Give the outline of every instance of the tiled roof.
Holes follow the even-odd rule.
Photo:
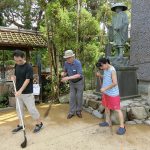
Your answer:
[[[33,48],[42,48],[47,47],[47,45],[46,41],[43,37],[39,32],[35,32],[28,30],[20,30],[12,29],[8,28],[0,27],[0,45],[1,49],[3,47],[18,47],[23,48],[21,47],[26,48],[28,47]]]

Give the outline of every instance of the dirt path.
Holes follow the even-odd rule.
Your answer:
[[[66,120],[66,116],[68,109],[68,105],[54,105],[51,110],[49,116],[45,119],[43,119],[44,124],[44,128],[41,132],[37,134],[33,134],[32,132],[34,125],[34,123],[27,112],[25,122],[26,123],[28,144],[26,150],[150,150],[150,127],[145,125],[131,125],[126,126],[128,132],[123,136],[119,136],[115,134],[116,131],[118,126],[113,126],[113,130],[114,134],[111,135],[109,128],[100,128],[98,125],[99,122],[102,121],[92,116],[85,112],[83,114],[83,119],[78,119],[80,118],[75,117],[70,120]],[[0,112],[0,150],[17,150],[21,149],[20,144],[23,140],[23,136],[22,131],[16,134],[12,134],[11,131],[17,124],[17,119],[15,111],[8,111],[6,112]],[[48,105],[43,105],[39,107],[40,109],[40,113],[43,115]]]

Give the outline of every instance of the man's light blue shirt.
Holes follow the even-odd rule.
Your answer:
[[[79,60],[75,59],[72,64],[71,64],[67,62],[65,62],[64,67],[64,71],[69,75],[67,76],[72,76],[78,74],[80,74],[82,78],[82,69],[81,62]]]

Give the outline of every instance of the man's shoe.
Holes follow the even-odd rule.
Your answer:
[[[82,116],[81,112],[77,112],[76,115],[80,118],[82,118]]]
[[[35,128],[33,132],[33,133],[37,133],[38,132],[42,129],[43,125],[42,121],[40,124],[36,124]]]
[[[14,134],[22,130],[23,128],[23,127],[19,125],[18,124],[16,128],[12,130],[13,135]]]
[[[72,114],[68,114],[67,119],[71,119],[74,115]]]

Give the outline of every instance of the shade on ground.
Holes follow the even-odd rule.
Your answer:
[[[66,115],[68,111],[68,105],[66,104],[64,105],[53,105],[53,106],[48,117],[44,119],[43,116],[48,106],[49,105],[44,105],[38,106],[40,112],[44,123],[44,127],[40,132],[36,134],[32,133],[33,127],[34,127],[34,123],[30,116],[26,113],[25,121],[28,143],[26,150],[150,150],[150,127],[145,125],[130,125],[126,126],[127,130],[126,134],[123,136],[119,136],[115,134],[116,130],[117,130],[118,126],[113,126],[113,130],[114,134],[112,136],[108,127],[104,128],[99,128],[98,123],[103,120],[98,119],[83,111],[83,119],[76,117],[71,118],[73,119],[67,120]],[[11,130],[17,125],[17,119],[15,111],[10,111],[0,112],[0,150],[20,150],[20,144],[23,140],[23,133],[21,132],[12,135]]]

